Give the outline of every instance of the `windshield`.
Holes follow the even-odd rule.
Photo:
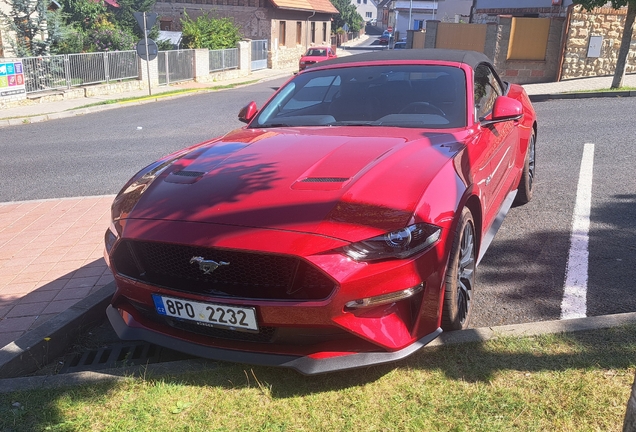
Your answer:
[[[355,125],[368,126],[389,126],[446,129],[466,126],[466,79],[462,69],[448,66],[414,65],[382,65],[377,66],[353,67],[315,71],[299,74],[276,94],[274,98],[262,109],[250,127],[317,126]]]
[[[308,56],[326,56],[327,54],[327,50],[325,49],[309,49],[305,55]]]

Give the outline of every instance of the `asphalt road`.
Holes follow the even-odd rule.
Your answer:
[[[595,144],[589,239],[589,262],[587,315],[597,315],[636,311],[636,297],[632,293],[636,278],[636,192],[632,161],[636,159],[636,147],[633,143],[636,130],[633,114],[636,110],[636,98],[560,100],[535,104],[539,121],[537,152],[537,180],[534,198],[528,205],[512,208],[479,268],[472,326],[477,327],[557,319],[560,315],[578,178],[584,144]],[[237,119],[239,109],[253,99],[260,106],[284,80],[278,80],[242,88],[190,96],[96,113],[67,119],[3,128],[0,142],[2,183],[0,190],[0,202],[116,193],[129,177],[145,165],[170,152],[221,134],[242,125]]]
[[[0,202],[50,198],[113,194],[137,171],[164,155],[193,144],[221,135],[244,125],[238,119],[238,111],[253,99],[260,107],[285,80],[280,79],[241,88],[187,96],[65,119],[40,123],[3,128],[0,142],[2,183],[0,190]]]
[[[565,100],[536,103],[539,126],[537,149],[537,180],[534,198],[528,205],[512,208],[478,270],[478,287],[472,324],[476,327],[556,319],[560,316],[575,200],[583,150],[585,143],[595,144],[589,238],[589,266],[587,298],[587,316],[636,311],[636,298],[633,294],[636,278],[636,187],[632,162],[636,157],[634,113],[636,109],[636,98]]]

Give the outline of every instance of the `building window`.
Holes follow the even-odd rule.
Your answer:
[[[322,36],[323,42],[327,43],[327,23],[325,22],[323,22],[322,27]]]
[[[296,41],[297,45],[302,45],[302,37],[301,39],[302,31],[302,22],[296,22]]]
[[[284,21],[280,21],[279,24],[279,46],[284,46],[286,45],[285,40],[286,42],[286,22]]]
[[[363,0],[363,3],[366,4],[367,4],[367,0]]]
[[[372,18],[372,12],[366,12],[366,18]]]
[[[316,37],[314,36],[316,36],[315,32],[316,32],[315,26],[315,22],[311,22],[311,42],[314,43],[315,43]]]
[[[172,29],[172,19],[170,18],[165,18],[160,19],[160,30],[165,31],[171,31]]]
[[[423,20],[414,20],[414,27],[412,27],[416,30],[420,30],[424,28],[424,25],[425,21]]]

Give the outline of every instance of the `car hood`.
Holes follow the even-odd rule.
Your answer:
[[[300,61],[311,61],[316,62],[326,60],[329,58],[326,56],[302,56],[300,59]]]
[[[221,138],[193,147],[170,165],[147,187],[127,218],[196,222],[312,233],[352,241],[356,241],[403,227],[412,222],[413,213],[427,185],[461,147],[457,137],[449,133],[426,133],[413,129],[354,127],[335,128],[319,127],[315,128],[239,129]]]

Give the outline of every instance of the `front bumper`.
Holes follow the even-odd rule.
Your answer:
[[[141,326],[131,326],[126,323],[117,309],[110,305],[107,309],[107,315],[112,326],[119,337],[124,340],[142,340],[192,355],[215,360],[269,366],[288,367],[306,375],[311,375],[357,368],[397,361],[405,358],[429,343],[442,333],[441,327],[400,350],[392,352],[342,352],[332,353],[328,358],[322,353],[318,356],[314,357],[310,355],[304,356],[286,355],[243,351],[217,348],[174,338]]]

